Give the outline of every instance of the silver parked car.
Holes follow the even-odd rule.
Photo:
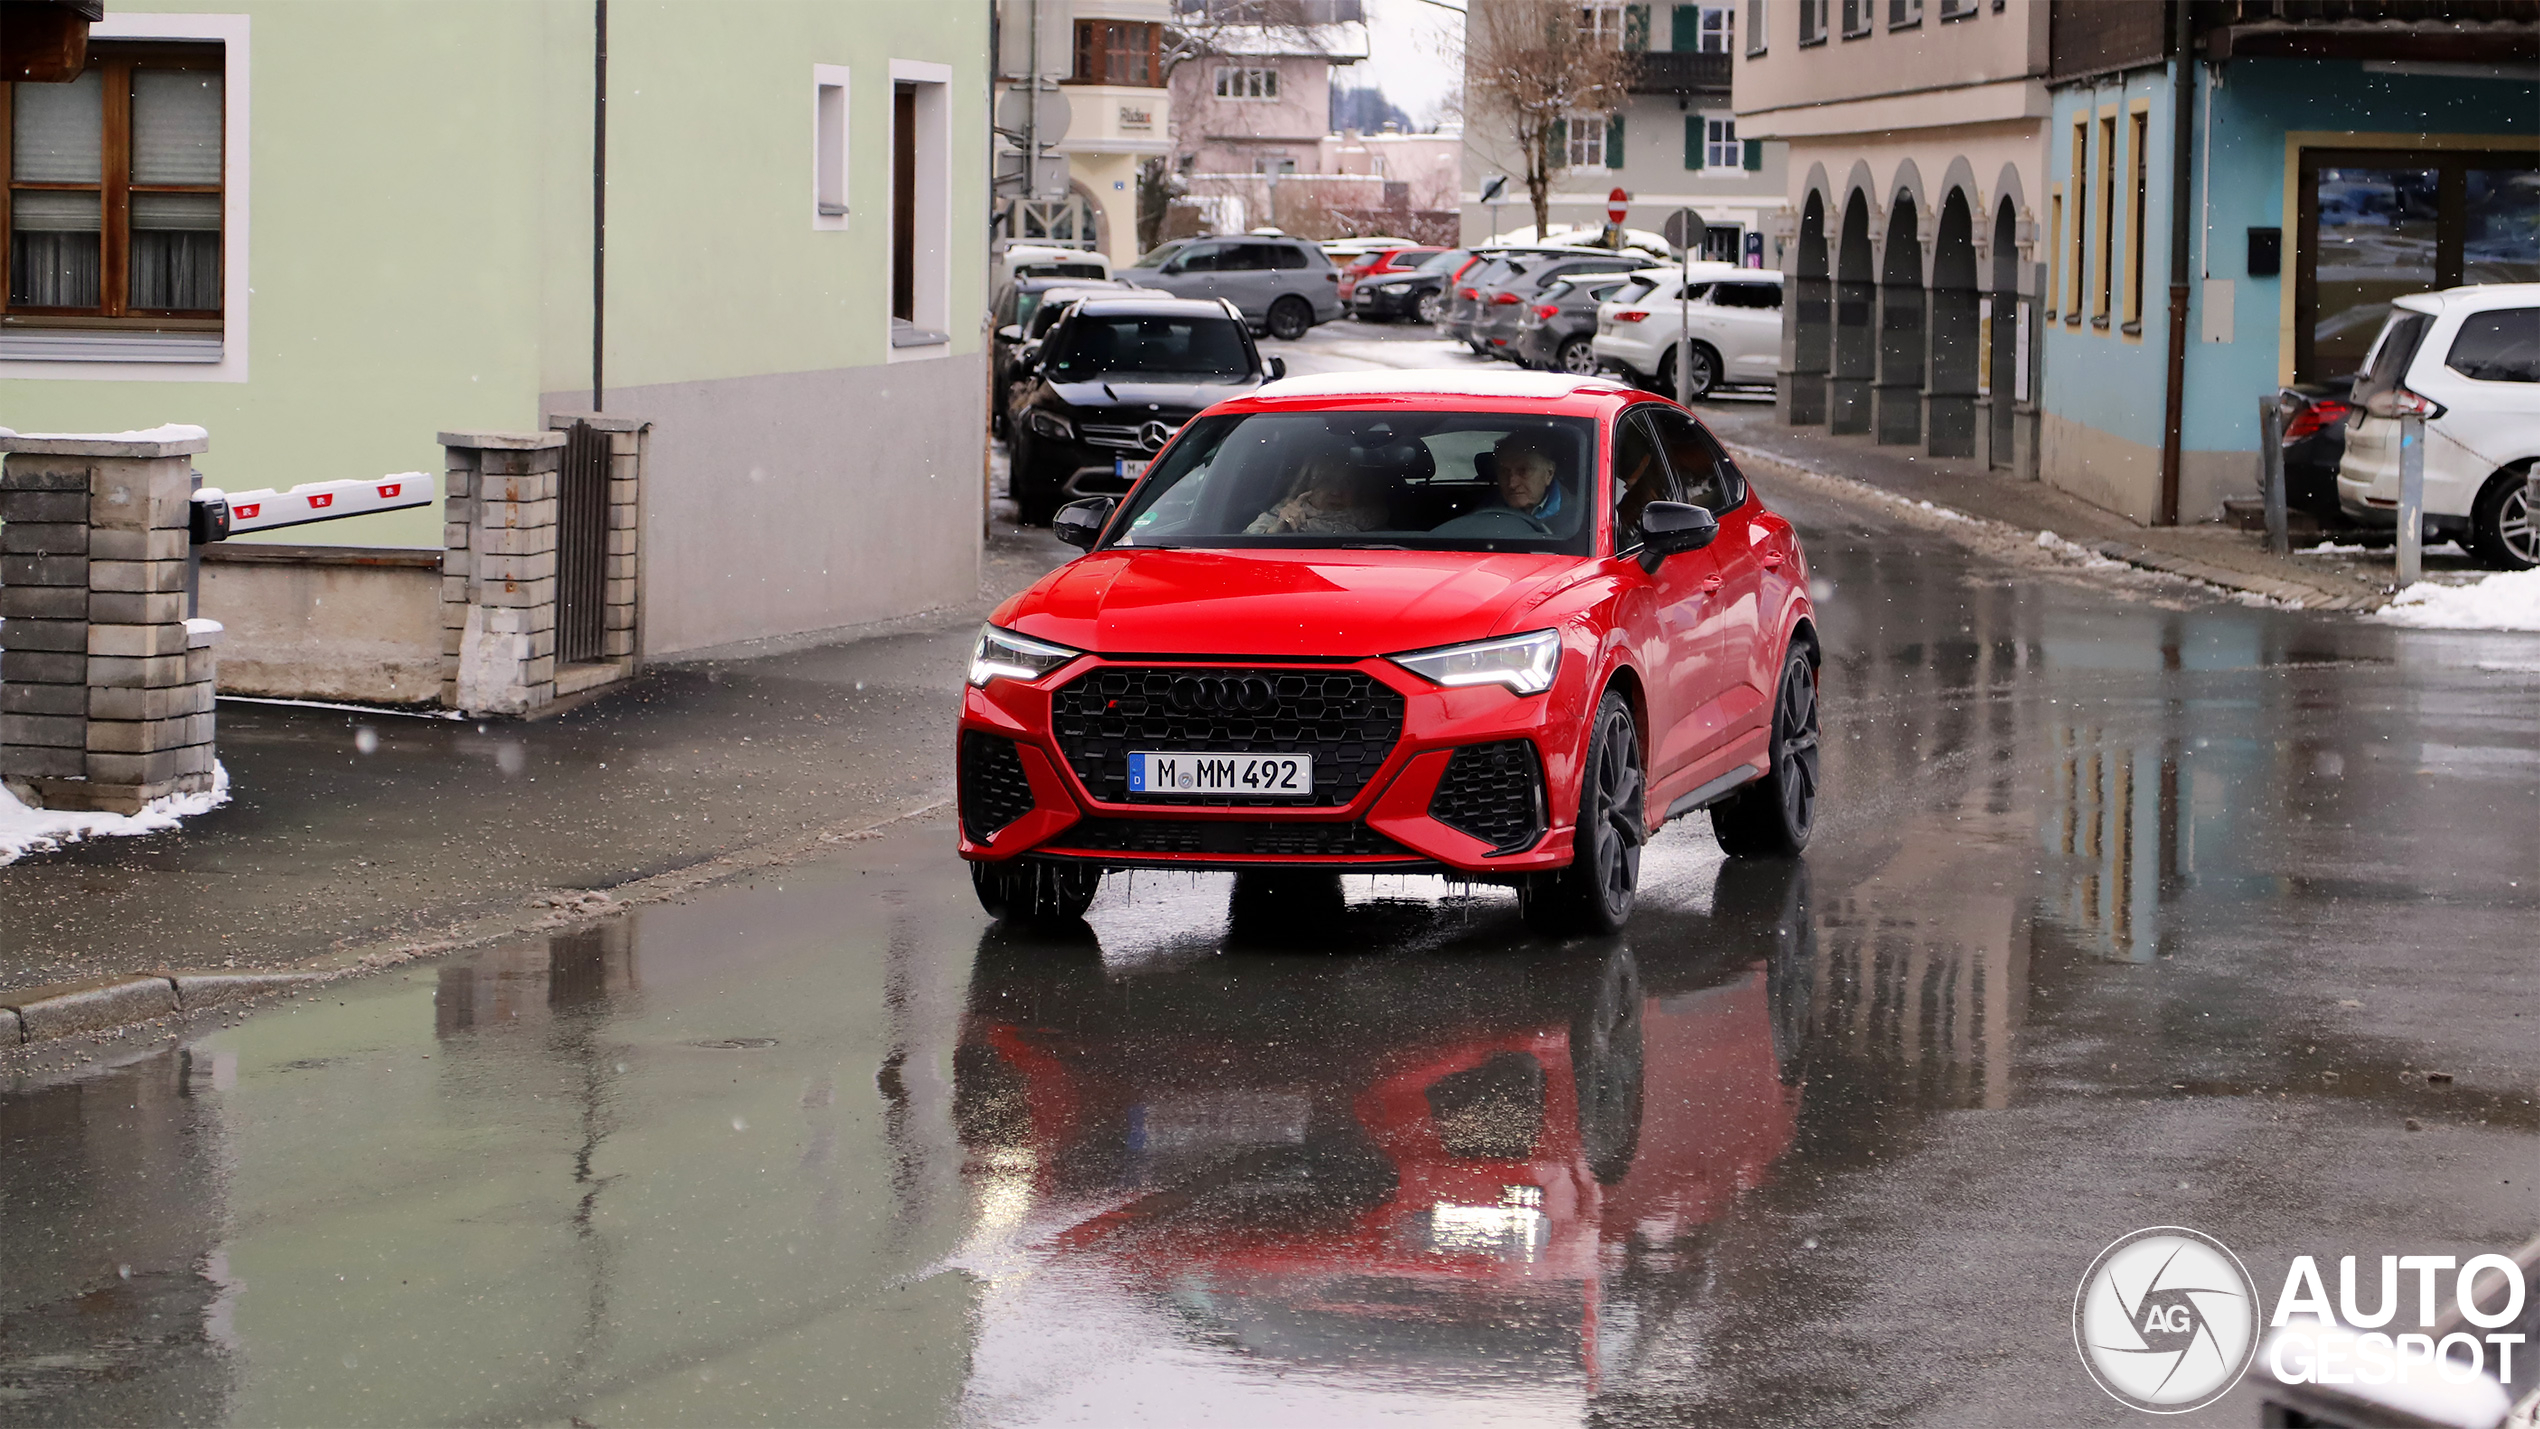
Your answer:
[[[1181,297],[1232,302],[1255,330],[1288,341],[1302,337],[1312,326],[1344,315],[1338,292],[1339,271],[1316,244],[1284,236],[1246,235],[1172,240],[1145,254],[1118,275],[1143,287],[1163,290]]]

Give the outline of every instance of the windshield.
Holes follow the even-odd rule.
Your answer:
[[[1203,418],[1187,428],[1136,490],[1123,534],[1109,544],[1122,547],[1415,549],[1587,553],[1594,536],[1592,482],[1596,425],[1592,419],[1519,413],[1387,411],[1233,414]]]
[[[1471,256],[1468,250],[1454,249],[1430,255],[1412,271],[1425,274],[1447,272],[1459,266]]]
[[[1159,379],[1238,380],[1252,375],[1252,359],[1234,322],[1223,318],[1171,315],[1108,314],[1082,315],[1066,330],[1063,349],[1049,363],[1050,374],[1057,381],[1082,381],[1100,377],[1130,375]]]
[[[1163,244],[1141,256],[1129,266],[1143,269],[1160,267],[1176,252],[1188,244],[1189,240],[1174,240]]]

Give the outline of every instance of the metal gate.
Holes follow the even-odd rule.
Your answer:
[[[597,661],[603,658],[609,459],[609,435],[578,421],[568,431],[560,479],[558,519],[556,659],[559,665]]]

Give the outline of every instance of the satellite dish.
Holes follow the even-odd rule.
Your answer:
[[[1673,212],[1664,222],[1662,232],[1669,244],[1684,252],[1689,261],[1696,256],[1705,239],[1707,227],[1701,216],[1689,207]]]
[[[1038,141],[1045,146],[1065,138],[1070,118],[1070,99],[1062,92],[1053,88],[1035,92],[1021,84],[1005,89],[999,99],[996,110],[996,126],[1018,136],[1034,128]]]

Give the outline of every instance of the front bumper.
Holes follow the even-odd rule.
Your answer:
[[[1494,686],[1444,690],[1385,661],[1308,662],[1220,658],[1113,660],[1087,655],[1038,681],[996,680],[986,687],[965,686],[957,746],[961,775],[961,855],[976,861],[999,861],[1026,854],[1122,868],[1243,869],[1285,868],[1369,872],[1453,872],[1495,880],[1567,866],[1573,831],[1551,811],[1576,807],[1575,733],[1583,724],[1565,687],[1527,698]],[[1237,667],[1269,677],[1361,675],[1400,705],[1399,732],[1384,750],[1356,749],[1358,760],[1376,759],[1358,787],[1314,804],[1227,800],[1206,804],[1122,795],[1106,776],[1106,799],[1089,787],[1084,740],[1060,734],[1063,691],[1106,673],[1224,672]],[[1532,821],[1477,818],[1469,801],[1478,788],[1508,804],[1530,797]],[[1179,747],[1245,753],[1245,747],[1194,739]]]
[[[1421,294],[1417,288],[1383,289],[1362,282],[1354,289],[1351,300],[1352,310],[1362,316],[1397,317],[1416,315]]]

